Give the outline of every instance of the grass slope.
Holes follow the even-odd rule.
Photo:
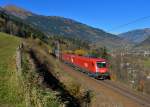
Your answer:
[[[0,107],[58,107],[60,104],[57,97],[56,97],[52,91],[46,90],[39,86],[38,82],[38,78],[39,76],[32,67],[31,63],[29,60],[27,53],[22,52],[22,69],[21,76],[18,72],[16,68],[16,50],[20,43],[21,43],[21,39],[17,37],[13,36],[3,33],[0,32]]]
[[[20,81],[17,75],[16,64],[15,65],[16,59],[15,60],[16,49],[20,43],[20,39],[14,36],[12,36],[2,33],[0,33],[0,106],[5,107],[24,107],[25,103],[22,97],[23,96],[22,91],[20,84]]]

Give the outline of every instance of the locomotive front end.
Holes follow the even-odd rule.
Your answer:
[[[110,79],[110,74],[108,70],[108,65],[106,61],[99,61],[97,62],[96,63],[96,75],[98,79]]]

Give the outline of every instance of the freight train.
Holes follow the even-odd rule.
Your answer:
[[[61,60],[63,60],[63,61],[68,63],[74,66],[75,67],[79,68],[80,70],[88,74],[88,75],[97,79],[110,79],[110,73],[108,69],[108,63],[106,59],[100,58],[96,58],[81,56],[73,54],[61,54]]]

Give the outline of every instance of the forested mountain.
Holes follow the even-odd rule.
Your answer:
[[[149,48],[150,50],[150,34],[149,37],[138,45],[139,46],[145,48]]]
[[[48,36],[56,35],[59,36],[63,36],[73,38],[79,38],[79,39],[87,41],[91,43],[92,44],[96,44],[99,46],[103,46],[112,47],[110,48],[118,47],[122,46],[126,42],[119,37],[115,35],[108,33],[100,29],[94,28],[85,24],[83,24],[79,22],[75,21],[71,19],[55,16],[48,16],[38,15],[20,8],[19,8],[15,6],[7,6],[3,8],[7,11],[7,12],[20,18],[25,22],[30,24],[31,25],[35,27],[41,31]]]
[[[6,11],[2,8],[0,8],[0,32],[4,32],[14,35],[26,38],[29,37],[31,37],[36,38],[36,37],[43,40],[46,40],[47,36],[46,38],[45,34],[36,28],[25,22],[21,19],[15,16],[10,14],[10,13]]]
[[[25,38],[31,37],[34,38],[38,38],[44,41],[45,42],[49,43],[51,45],[54,43],[52,42],[59,41],[61,45],[67,47],[67,49],[69,48],[73,49],[80,48],[78,49],[83,48],[84,48],[88,49],[89,47],[89,43],[83,40],[76,38],[66,37],[55,35],[47,37],[44,33],[35,27],[31,24],[25,21],[24,21],[18,17],[17,17],[12,14],[11,14],[3,9],[4,8],[0,8],[0,32],[4,32],[9,34],[14,35]]]

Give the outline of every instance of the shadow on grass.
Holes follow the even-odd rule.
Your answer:
[[[61,101],[66,103],[66,106],[69,107],[81,107],[80,103],[79,103],[78,99],[77,99],[73,96],[66,90],[64,88],[62,84],[58,81],[56,77],[55,77],[51,74],[52,68],[48,67],[48,64],[45,62],[43,62],[39,59],[41,58],[38,58],[32,49],[29,52],[31,56],[31,58],[33,58],[35,65],[37,69],[37,72],[42,76],[44,80],[43,83],[47,85],[46,86],[54,91],[56,91],[60,93],[58,96],[59,98],[60,96]]]

